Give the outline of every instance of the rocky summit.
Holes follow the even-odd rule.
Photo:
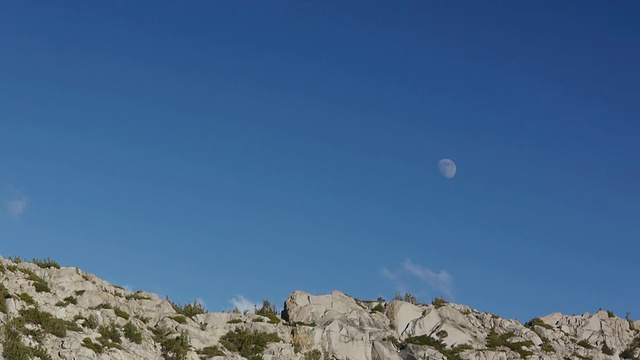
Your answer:
[[[1,358],[12,360],[35,359],[144,359],[265,359],[317,360],[328,359],[352,360],[475,359],[638,359],[640,352],[640,323],[620,318],[606,311],[569,316],[558,313],[530,320],[525,324],[436,298],[431,304],[418,304],[410,295],[404,300],[363,301],[337,291],[323,295],[313,295],[300,291],[294,292],[286,299],[282,313],[267,302],[253,313],[235,311],[214,313],[206,312],[199,303],[180,305],[143,291],[132,293],[73,267],[61,267],[52,260],[24,261],[0,258],[0,336]]]

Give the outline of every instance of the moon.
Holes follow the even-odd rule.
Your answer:
[[[451,179],[455,176],[457,168],[455,163],[450,159],[445,158],[438,161],[438,168],[442,176],[446,178],[447,179]]]

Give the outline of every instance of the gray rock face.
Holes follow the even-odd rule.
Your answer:
[[[633,323],[601,311],[574,316],[555,313],[527,324],[476,311],[466,306],[443,302],[432,304],[412,304],[402,301],[383,302],[359,300],[337,291],[324,295],[313,295],[297,290],[286,299],[282,319],[275,314],[261,315],[224,312],[216,313],[179,314],[170,302],[154,294],[143,292],[132,293],[75,268],[41,268],[34,264],[0,258],[0,279],[8,294],[0,306],[0,325],[18,332],[18,345],[26,349],[40,347],[54,360],[179,359],[243,359],[240,349],[223,341],[230,334],[273,334],[278,340],[267,343],[261,353],[263,360],[341,359],[363,360],[465,359],[486,360],[527,358],[532,359],[619,359],[623,350],[639,352],[632,344],[640,344],[640,320]],[[11,359],[16,343],[10,343],[5,336],[0,336],[0,359]],[[184,352],[172,352],[169,344],[183,344]],[[131,327],[139,333],[140,341],[133,341]]]

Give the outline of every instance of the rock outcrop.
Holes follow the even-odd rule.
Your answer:
[[[640,323],[622,319],[607,311],[571,316],[556,313],[532,320],[525,324],[441,300],[428,304],[414,304],[403,301],[362,301],[337,291],[324,295],[313,295],[297,290],[286,299],[282,317],[266,307],[256,314],[231,312],[209,313],[196,303],[179,306],[154,294],[141,291],[133,293],[75,268],[60,268],[52,261],[32,263],[0,258],[0,340],[1,358],[11,360],[34,359],[76,360],[111,359],[242,359],[287,360],[338,359],[342,360],[487,359],[606,359],[637,358],[640,352]]]

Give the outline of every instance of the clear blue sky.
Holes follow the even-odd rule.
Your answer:
[[[579,313],[605,308],[640,319],[640,244],[640,24],[640,1],[502,1],[496,2],[344,1],[106,1],[19,1],[0,4],[0,253],[4,256],[51,257],[68,266],[77,266],[117,284],[159,293],[181,303],[200,297],[211,311],[232,309],[231,299],[270,300],[280,305],[296,288],[318,294],[338,289],[362,299],[393,296],[396,290],[409,291],[425,303],[437,296],[524,321],[551,312]],[[449,158],[457,163],[456,177],[447,180],[438,172],[438,159]]]

